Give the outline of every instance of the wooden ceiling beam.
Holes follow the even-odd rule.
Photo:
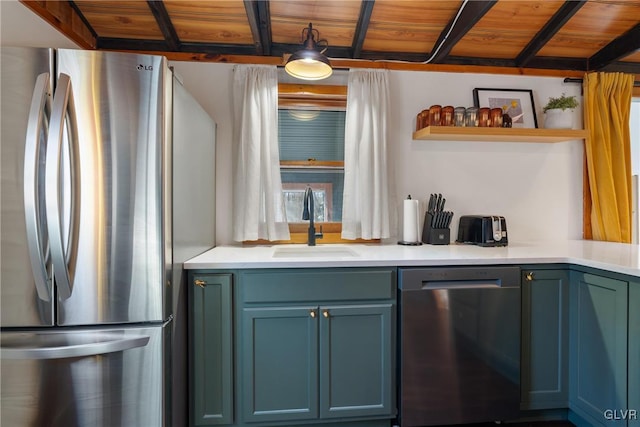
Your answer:
[[[602,68],[598,71],[624,72],[623,73],[635,74],[640,76],[640,63],[619,61],[617,62],[613,62]]]
[[[255,47],[251,45],[210,44],[206,43],[201,43],[181,42],[179,51],[167,51],[167,42],[156,40],[129,39],[115,38],[98,38],[98,48],[106,50],[129,51],[144,51],[159,55],[163,55],[169,58],[172,56],[172,52],[179,52],[188,55],[196,54],[211,58],[217,58],[223,56],[247,55],[251,58],[256,58],[255,53]],[[213,60],[210,62],[228,62],[224,60],[217,61]],[[256,62],[257,64],[262,62]]]
[[[352,44],[352,58],[359,58],[361,54],[364,43],[375,1],[375,0],[366,1],[366,0],[361,3],[360,12]]]
[[[161,31],[170,50],[175,51],[180,51],[180,46],[181,44],[179,38],[163,1],[158,1],[148,0],[147,3]]]
[[[31,1],[29,0],[20,0],[20,2],[52,26],[74,42],[80,47],[86,49],[96,49],[97,45],[97,41],[95,33],[91,27],[87,25],[84,19],[69,2],[46,0]]]
[[[588,59],[588,61],[590,70],[600,70],[613,62],[630,54],[640,49],[640,24],[636,24],[634,27],[621,36],[615,39]]]
[[[171,59],[183,61],[244,63],[284,65],[286,54],[295,51],[299,46],[286,44],[274,44],[271,56],[257,56],[254,45],[242,45],[191,43],[181,42],[180,54],[174,54],[166,51],[166,43],[162,41],[108,38],[98,38],[98,48],[108,50],[131,51],[143,51],[164,55]],[[333,68],[381,68],[415,70],[420,70],[424,64],[424,54],[406,53],[362,51],[360,58],[361,62],[350,61],[350,47],[329,48],[329,55]],[[528,62],[528,70],[537,69],[545,76],[546,70],[565,70],[565,72],[575,72],[581,75],[588,70],[587,60],[579,58],[545,57],[535,57]],[[519,74],[524,67],[517,67],[514,60],[509,59],[449,56],[440,62],[443,66],[498,69],[512,68],[514,72],[509,74]],[[608,65],[604,70],[640,74],[640,64],[627,62],[615,62]],[[390,66],[390,60],[404,62],[396,62],[397,66]],[[497,74],[506,74],[502,71]]]
[[[244,0],[244,5],[255,46],[257,55],[271,55],[272,35],[270,19],[270,10],[268,1],[249,0]]]
[[[473,65],[439,64],[426,64],[422,63],[374,61],[344,58],[335,58],[331,60],[333,69],[358,69],[362,68],[383,69],[403,71],[474,73],[505,75],[516,75],[558,77],[583,77],[585,72],[559,69],[544,69]],[[175,61],[250,64],[256,64],[284,66],[285,62],[282,57],[215,54],[208,54],[181,52],[165,52],[164,55],[170,60]],[[158,54],[158,52],[141,51],[138,53],[145,53]]]
[[[492,7],[496,4],[497,0],[470,0],[467,2],[463,3],[464,7],[461,12],[456,13],[457,18],[454,16],[441,33],[434,45],[435,52],[431,52],[432,56],[430,62],[433,63],[441,62],[450,52],[455,45]]]
[[[576,12],[586,4],[586,0],[571,0],[565,2],[534,37],[522,51],[517,56],[515,61],[518,67],[526,66],[528,62],[534,58],[537,53],[564,25]]]

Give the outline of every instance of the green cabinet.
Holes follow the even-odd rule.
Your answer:
[[[318,357],[318,344],[317,307],[311,306],[293,307],[245,308],[242,312],[242,360],[239,365],[242,385],[243,418],[245,422],[300,420],[318,418],[318,379],[317,375]]]
[[[394,323],[392,317],[394,312],[392,303],[320,307],[320,372],[320,418],[336,418],[392,414],[392,367],[393,351],[391,327]]]
[[[229,424],[233,422],[233,383],[232,356],[233,352],[232,339],[232,307],[231,290],[232,278],[231,274],[190,274],[190,326],[189,330],[191,347],[189,369],[191,395],[190,400],[191,425],[202,426]]]
[[[239,346],[238,350],[239,394],[239,412],[243,422],[317,422],[392,418],[395,414],[394,351],[395,341],[395,269],[308,269],[304,270],[263,270],[242,272],[239,276],[237,295]]]
[[[570,409],[584,421],[592,425],[627,425],[627,420],[619,416],[620,410],[628,409],[627,401],[628,315],[628,282],[611,278],[572,270],[570,336],[571,355],[570,388]]]
[[[565,269],[535,270],[523,268],[522,295],[522,325],[521,408],[527,410],[564,408],[568,407],[569,391],[568,359],[569,347],[569,271]]]
[[[628,409],[636,411],[629,414],[629,427],[636,427],[640,426],[640,281],[629,283],[629,336],[628,343],[629,347],[628,370]]]

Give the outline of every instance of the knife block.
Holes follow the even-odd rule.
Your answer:
[[[422,235],[422,242],[424,243],[436,245],[446,245],[450,244],[450,228],[431,228],[432,219],[432,215],[428,211],[425,215],[425,218]]]

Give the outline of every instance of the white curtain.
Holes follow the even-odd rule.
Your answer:
[[[234,186],[234,241],[248,241],[260,239],[273,240],[289,240],[289,233],[283,198],[279,161],[278,136],[278,97],[277,70],[275,66],[259,66],[239,65],[234,68],[233,100],[234,104],[234,128],[233,139],[237,152]]]
[[[344,188],[342,222],[342,239],[377,239],[390,237],[390,230],[395,229],[395,203],[390,180],[392,175],[389,156],[388,121],[390,102],[387,70],[353,70],[349,71],[345,131]]]

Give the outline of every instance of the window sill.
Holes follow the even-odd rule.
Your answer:
[[[341,223],[316,223],[316,231],[320,232],[320,225],[323,229],[323,237],[316,240],[316,244],[330,244],[341,243],[345,244],[356,243],[380,243],[381,239],[373,239],[369,240],[363,239],[347,240],[341,238]],[[295,224],[289,224],[290,234],[290,239],[286,240],[270,241],[266,240],[244,241],[243,244],[252,245],[296,244],[307,244],[308,234],[308,224],[304,223],[297,223]]]

